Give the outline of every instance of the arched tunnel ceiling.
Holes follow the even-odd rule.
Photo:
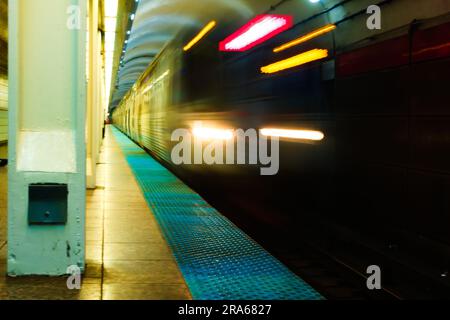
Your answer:
[[[212,20],[220,22],[229,19],[241,20],[251,18],[256,15],[270,11],[279,14],[291,14],[298,21],[323,10],[325,6],[331,6],[340,0],[322,0],[322,3],[312,3],[308,0],[176,0],[140,0],[131,32],[124,57],[123,65],[119,68],[116,85],[112,96],[111,107],[115,107],[129,90],[155,57],[170,40],[183,28],[195,28],[199,30],[207,23]]]

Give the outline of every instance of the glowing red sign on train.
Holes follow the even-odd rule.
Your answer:
[[[293,26],[293,17],[286,15],[258,15],[237,31],[228,37],[220,43],[219,48],[222,51],[236,51],[240,52],[248,50],[272,38],[282,32],[289,29]]]

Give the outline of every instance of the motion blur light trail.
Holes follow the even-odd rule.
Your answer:
[[[315,38],[332,31],[336,29],[336,25],[330,24],[318,29],[299,38],[291,41],[278,47],[273,50],[276,53],[283,51],[287,49],[308,41]]]
[[[229,129],[205,128],[207,127],[196,127],[192,130],[194,136],[203,140],[229,140],[233,139],[233,130]]]
[[[271,73],[275,73],[280,71],[298,66],[314,61],[322,59],[328,57],[328,50],[324,49],[314,49],[295,56],[263,67],[261,68],[261,72],[270,74]]]
[[[261,134],[265,136],[274,137],[285,138],[305,140],[319,141],[323,140],[325,136],[322,132],[318,131],[308,130],[294,130],[280,129],[266,128],[261,130]]]
[[[220,51],[246,51],[266,41],[280,33],[292,27],[293,23],[293,19],[291,16],[281,15],[259,15],[233,34],[220,43]]]
[[[183,49],[184,51],[188,51],[189,50],[203,38],[213,29],[214,29],[217,24],[216,21],[211,21],[201,30],[197,36],[192,39]]]

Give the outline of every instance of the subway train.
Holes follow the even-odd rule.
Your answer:
[[[374,264],[385,270],[385,285],[398,289],[414,280],[419,288],[419,281],[429,292],[450,290],[450,106],[450,8],[447,1],[380,1],[382,30],[370,29],[366,1],[343,1],[295,23],[292,28],[245,52],[226,52],[219,50],[219,44],[242,25],[244,21],[221,23],[203,39],[187,51],[183,49],[199,30],[184,30],[163,49],[112,113],[113,124],[177,175],[224,214],[263,244],[295,248],[298,243],[305,242],[363,275],[367,266]],[[173,132],[184,127],[195,135],[196,126],[209,129],[213,141],[215,132],[273,128],[323,134],[322,139],[279,137],[279,169],[275,175],[261,175],[261,165],[241,164],[177,164],[173,162],[172,151],[180,141],[173,139]],[[264,73],[261,68],[302,53],[318,49],[327,51],[326,57],[275,73]],[[331,25],[335,29],[278,52],[273,52],[276,47]]]

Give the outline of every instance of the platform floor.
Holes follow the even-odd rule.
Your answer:
[[[199,300],[312,300],[325,299],[322,295],[295,274],[208,203],[198,194],[157,161],[150,156],[116,128],[110,127],[119,144],[153,214],[160,226],[164,236],[173,252],[185,280],[194,299]]]
[[[117,299],[138,300],[178,300],[191,299],[191,295],[179,270],[172,253],[163,238],[159,227],[146,203],[141,191],[132,174],[122,152],[110,130],[108,129],[97,168],[97,190],[88,191],[87,202],[86,241],[87,267],[81,291],[67,290],[65,277],[56,278],[40,277],[10,278],[5,276],[7,251],[6,236],[7,212],[6,214],[7,168],[0,168],[0,299],[66,299],[113,300]]]
[[[0,168],[0,299],[66,299],[113,300],[117,299],[154,300],[185,300],[189,299],[210,300],[252,300],[283,299],[292,300],[305,299],[309,300],[324,299],[321,295],[212,207],[199,195],[114,127],[108,126],[97,168],[97,189],[87,192],[86,246],[87,264],[81,291],[67,290],[66,277],[34,277],[10,278],[5,275],[7,250],[6,235],[6,168]]]
[[[7,227],[7,171],[6,167],[0,167],[0,300],[2,297],[2,285],[4,281],[2,278],[2,276],[6,270],[6,249]],[[5,149],[3,146],[0,146],[0,153]]]

